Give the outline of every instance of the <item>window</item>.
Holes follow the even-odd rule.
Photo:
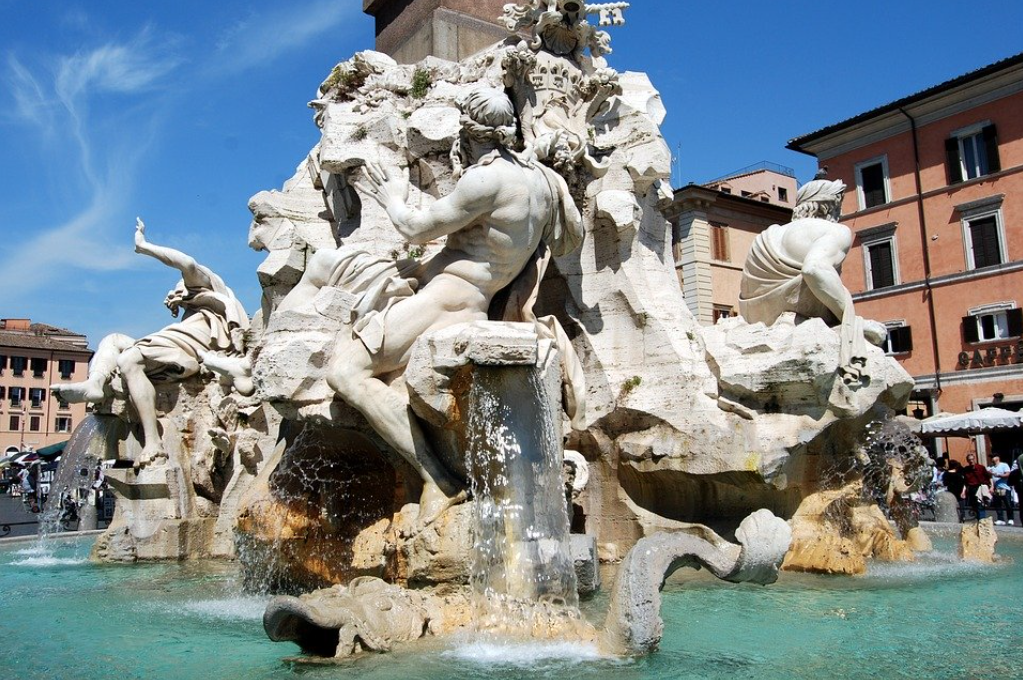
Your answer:
[[[1023,310],[1016,308],[1011,308],[1011,302],[972,310],[968,316],[963,317],[963,331],[965,342],[970,343],[993,341],[1023,336]]]
[[[55,420],[55,431],[63,433],[70,432],[71,430],[71,418],[64,416],[58,416]]]
[[[948,178],[950,185],[999,171],[1000,167],[996,127],[989,123],[981,123],[953,132],[950,138],[946,139],[946,149]]]
[[[21,423],[19,415],[11,415],[9,419],[9,429],[12,431],[21,431]]]
[[[9,391],[11,407],[20,407],[24,399],[24,388],[18,387],[11,387]]]
[[[864,242],[866,283],[868,291],[893,286],[898,283],[897,268],[897,261],[895,247],[894,236],[865,243]]]
[[[967,232],[967,261],[969,269],[976,269],[1001,264],[1004,260],[1002,253],[1000,232],[997,215],[991,215],[965,221]]]
[[[75,366],[75,360],[58,360],[58,368],[61,379],[67,380],[71,378],[73,374]]]
[[[781,202],[788,202],[788,195],[787,188],[783,187],[777,187],[778,200]]]
[[[58,409],[64,410],[69,408],[69,404],[59,393],[55,392],[50,393],[56,398],[58,405]]]
[[[720,189],[721,192],[725,194],[732,194],[732,190],[731,188],[726,186],[722,186]]]
[[[891,355],[907,353],[913,350],[911,328],[903,322],[898,322],[890,325],[886,324],[888,332],[883,348],[887,355]]]
[[[743,190],[741,190],[741,196],[744,197],[750,197],[752,196],[752,192]]]
[[[45,399],[45,389],[39,388],[29,388],[29,400],[31,403],[31,407],[37,409],[41,407],[42,403]]]
[[[729,257],[728,229],[727,225],[710,223],[711,256],[714,260],[728,262]]]
[[[7,367],[7,355],[0,355],[0,375],[2,375]]]
[[[890,202],[890,190],[887,157],[882,156],[856,164],[855,168],[857,185],[857,193],[860,209],[867,209]]]
[[[31,358],[30,362],[31,364],[31,369],[33,373],[33,377],[39,378],[44,377],[47,363],[46,359],[42,358]]]
[[[11,358],[11,368],[12,372],[15,377],[22,377],[27,364],[27,360],[25,357],[13,356]]]
[[[955,210],[959,213],[962,224],[966,268],[970,270],[993,266],[1007,262],[1009,258],[1006,246],[1001,208],[1005,194],[996,194],[955,206]]]
[[[29,431],[36,432],[40,431],[41,424],[41,420],[39,416],[31,416],[29,420]]]
[[[713,310],[713,322],[716,323],[721,319],[729,318],[735,316],[733,307],[722,305],[714,305]]]

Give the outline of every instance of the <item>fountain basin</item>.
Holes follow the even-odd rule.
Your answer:
[[[739,677],[787,677],[791,678],[964,677],[980,674],[1012,678],[1017,667],[1018,602],[1003,596],[1023,580],[1023,535],[1000,533],[999,553],[1015,561],[988,567],[958,560],[952,538],[935,540],[939,552],[924,555],[913,564],[871,564],[865,577],[846,578],[784,573],[771,588],[720,582],[712,576],[686,570],[670,581],[662,595],[666,634],[658,654],[633,662],[597,658],[592,648],[555,642],[521,645],[457,638],[358,660],[359,678],[429,677],[441,680],[469,677],[500,678],[529,676],[562,678],[614,676],[623,680],[668,677],[734,678]],[[283,657],[300,651],[267,643],[260,620],[268,598],[245,596],[237,589],[237,565],[224,561],[127,565],[95,565],[87,561],[91,540],[70,541],[44,556],[27,542],[0,544],[0,664],[18,677],[59,677],[70,680],[109,676],[169,679],[202,677],[245,680],[298,677]],[[302,678],[339,678],[356,667],[304,667]],[[583,606],[596,623],[607,605],[600,595]],[[956,654],[934,654],[955,639]]]

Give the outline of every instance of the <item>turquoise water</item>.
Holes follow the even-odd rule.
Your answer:
[[[364,678],[368,679],[561,678],[614,678],[618,680],[697,678],[873,678],[1019,678],[1023,662],[1023,540],[1002,540],[998,551],[1015,562],[995,567],[967,564],[938,552],[913,565],[878,565],[864,578],[834,578],[786,574],[771,588],[724,584],[688,570],[669,583],[664,595],[665,635],[660,652],[644,659],[628,661],[601,660],[585,647],[570,644],[503,647],[462,641],[433,642],[412,652],[377,655],[331,667],[298,665],[285,661],[298,647],[266,640],[260,620],[266,598],[239,595],[234,564],[102,566],[87,563],[88,542],[77,541],[44,553],[27,543],[0,547],[0,668],[5,678],[54,678],[69,680],[104,677],[162,679]],[[605,605],[599,598],[587,604],[595,616]]]

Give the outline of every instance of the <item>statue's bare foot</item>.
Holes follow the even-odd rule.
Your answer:
[[[215,373],[229,380],[236,390],[244,396],[250,396],[254,391],[254,386],[251,375],[251,364],[247,356],[233,356],[209,352],[202,354],[202,359],[205,366]]]
[[[70,383],[52,386],[51,390],[67,402],[74,403],[96,403],[104,400],[105,396],[104,385],[106,381],[89,379],[85,381],[76,383]]]
[[[420,499],[419,512],[417,523],[417,531],[423,530],[435,521],[449,508],[465,501],[468,497],[467,492],[461,491],[452,496],[446,495],[434,482],[425,482]]]
[[[166,454],[159,445],[151,445],[147,444],[143,449],[133,465],[137,469],[141,469],[151,464],[158,462],[167,458]]]

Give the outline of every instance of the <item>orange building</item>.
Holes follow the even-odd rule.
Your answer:
[[[687,305],[697,320],[706,325],[715,323],[720,318],[737,315],[742,271],[748,253],[757,234],[774,224],[790,222],[796,193],[796,180],[792,169],[764,161],[702,185],[690,184],[675,191],[673,204],[664,213],[673,224],[673,249],[676,269]]]
[[[915,378],[917,388],[909,410],[919,417],[940,411],[961,412],[995,404],[1016,411],[1023,405],[1023,215],[1023,53],[790,141],[788,148],[815,156],[830,178],[847,183],[842,221],[855,232],[854,248],[844,264],[843,277],[861,316],[882,321],[889,327],[888,349]],[[960,460],[973,447],[984,461],[989,450],[1004,455],[1023,444],[1017,434],[947,440],[949,453]]]
[[[92,351],[88,348],[86,337],[75,332],[41,323],[32,323],[27,319],[0,319],[0,456],[29,448],[35,450],[68,440],[72,431],[84,418],[86,410],[85,404],[68,404],[52,394],[52,384],[86,380]]]

